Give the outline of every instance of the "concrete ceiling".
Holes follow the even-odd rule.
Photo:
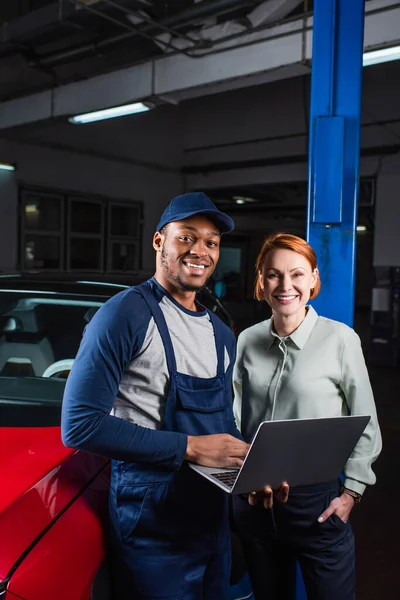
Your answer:
[[[167,52],[153,41],[140,38],[140,51],[151,52],[132,66],[121,69],[121,63],[111,66],[109,53],[81,60],[86,78],[63,84],[53,80],[47,67],[29,66],[26,55],[5,39],[5,27],[0,42],[0,82],[4,91],[8,78],[14,95],[18,91],[19,97],[0,103],[0,137],[18,143],[70,151],[165,170],[180,171],[186,178],[187,185],[209,190],[220,203],[231,202],[233,195],[256,196],[259,206],[272,205],[278,210],[282,189],[276,186],[257,185],[255,177],[252,187],[235,184],[240,169],[273,168],[278,179],[288,163],[305,164],[307,160],[307,117],[312,34],[312,15],[299,17],[297,10],[304,9],[300,2],[295,10],[292,0],[242,1],[236,3],[236,13],[228,10],[228,0],[205,0],[198,2],[152,2],[145,0],[147,14],[158,18],[177,18],[190,9],[222,10],[220,14],[193,20],[179,28],[175,40],[184,40],[188,33],[212,30],[216,46],[209,52],[197,45],[197,59],[175,50]],[[362,143],[364,156],[400,151],[400,64],[392,63],[364,69],[364,89]],[[400,3],[393,0],[371,0],[367,5],[365,41],[367,49],[400,42]],[[144,114],[101,122],[82,127],[69,124],[67,118],[70,114],[151,97],[160,104],[157,108]],[[270,12],[292,8],[282,21],[247,27],[247,31],[226,41],[220,26],[229,30],[247,19],[265,16],[268,5]],[[73,19],[63,17],[57,25],[57,31],[67,26],[64,42],[74,40],[79,48],[71,23],[89,18],[85,30],[97,23],[90,14],[69,0],[63,0],[61,7],[74,6]],[[304,212],[304,182],[285,189],[283,204]],[[109,2],[86,0],[88,6],[106,12],[110,6]],[[117,0],[118,4],[139,11],[142,0]],[[30,2],[35,11],[55,8],[50,1]],[[55,51],[54,30],[47,31],[48,56]],[[79,62],[74,59],[51,69],[73,70]],[[7,18],[9,23],[22,18],[32,19],[33,11],[19,16],[10,13]],[[30,85],[43,85],[43,91],[30,95]],[[222,172],[226,181],[232,181],[232,187],[213,183],[222,180]],[[162,4],[166,6],[167,16],[155,12]],[[102,74],[98,75],[92,59],[101,66]],[[108,39],[111,31],[103,31],[104,39]],[[32,79],[26,79],[27,68]],[[168,12],[170,3],[175,7]],[[44,56],[44,43],[40,52]]]
[[[56,79],[46,83],[44,91],[27,95],[26,73],[21,63],[21,53],[15,53],[0,60],[0,81],[4,90],[19,88],[20,97],[0,103],[0,129],[6,129],[24,124],[67,117],[71,115],[142,100],[152,100],[158,103],[178,103],[188,99],[256,85],[309,73],[312,50],[312,16],[295,13],[302,8],[302,0],[204,0],[197,2],[191,3],[192,19],[168,41],[169,47],[159,47],[160,38],[167,32],[153,32],[151,42],[155,56],[142,57],[138,64],[121,69],[114,66],[109,72],[97,76],[92,68],[79,81],[62,84]],[[365,48],[370,49],[400,42],[400,4],[394,0],[371,0],[366,4]],[[123,0],[63,0],[61,6],[73,4],[76,13],[79,1],[79,17],[87,11],[118,5],[121,9]],[[193,11],[205,10],[223,13],[214,15],[210,24],[203,15],[196,20],[193,16]],[[43,64],[38,77],[50,77]],[[125,7],[136,5],[139,0],[125,0]],[[182,17],[181,11],[168,19]],[[9,49],[9,42],[4,42],[3,48]],[[195,40],[192,45],[188,36]],[[82,9],[82,1],[87,5]],[[140,48],[145,43],[141,39]],[[279,23],[275,20],[280,15]]]
[[[30,0],[24,0],[17,2],[0,2],[0,98],[5,99],[50,88],[65,83],[112,71],[160,57],[167,53],[175,53],[190,56],[197,52],[210,51],[215,38],[248,32],[257,27],[292,16],[303,9],[303,0]]]

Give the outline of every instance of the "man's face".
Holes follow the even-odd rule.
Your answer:
[[[157,262],[157,278],[163,287],[170,291],[171,287],[187,291],[196,291],[203,287],[213,272],[218,261],[220,249],[220,232],[214,223],[204,216],[196,215],[185,220],[172,222],[168,225],[164,234],[159,232],[155,234],[153,244],[159,255]]]

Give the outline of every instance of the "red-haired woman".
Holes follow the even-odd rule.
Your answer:
[[[309,600],[354,600],[354,538],[348,519],[354,504],[359,501],[366,487],[376,482],[371,466],[381,451],[381,438],[372,391],[358,336],[352,329],[342,323],[319,316],[308,302],[319,294],[320,280],[315,253],[307,242],[293,234],[277,233],[266,239],[256,262],[256,297],[267,302],[272,310],[272,318],[250,327],[239,336],[237,359],[234,372],[235,416],[245,440],[250,443],[261,421],[269,420],[331,417],[352,414],[371,414],[371,420],[344,468],[344,486],[337,481],[321,485],[292,487],[286,504],[277,502],[272,507],[272,493],[260,504],[257,497],[234,497],[234,516],[238,532],[242,540],[254,593],[256,600],[293,600],[295,596],[296,559],[300,564]]]

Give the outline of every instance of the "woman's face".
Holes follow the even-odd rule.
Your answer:
[[[264,290],[265,299],[275,314],[288,317],[301,312],[303,319],[304,315],[304,308],[310,297],[311,289],[315,287],[318,279],[318,269],[313,271],[309,262],[304,256],[293,251],[285,249],[278,249],[267,253],[262,272],[260,272],[260,283]]]

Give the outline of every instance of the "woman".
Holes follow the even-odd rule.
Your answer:
[[[279,233],[271,236],[265,242],[256,261],[257,275],[255,293],[257,299],[266,301],[272,309],[272,318],[248,328],[239,336],[237,359],[234,372],[235,414],[238,425],[246,441],[250,442],[261,421],[272,420],[340,416],[350,414],[370,414],[371,419],[345,467],[343,488],[338,480],[322,485],[291,487],[287,503],[264,502],[260,504],[255,497],[234,499],[234,516],[238,532],[242,540],[256,600],[291,600],[295,598],[296,559],[301,568],[309,600],[352,600],[354,596],[354,538],[348,519],[354,504],[359,502],[366,486],[374,484],[376,479],[371,466],[381,451],[381,439],[373,396],[358,336],[352,329],[341,323],[319,316],[308,302],[319,294],[320,282],[315,253],[307,242],[294,235]]]

